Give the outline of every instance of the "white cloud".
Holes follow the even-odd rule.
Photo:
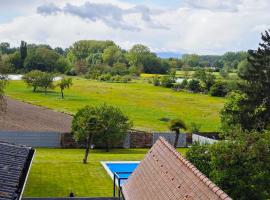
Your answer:
[[[77,40],[84,39],[113,40],[124,48],[129,48],[136,43],[142,43],[149,46],[156,51],[175,51],[205,54],[216,54],[228,51],[246,50],[250,48],[256,48],[260,39],[259,33],[270,27],[270,4],[268,0],[205,0],[185,1],[180,7],[171,9],[167,8],[160,8],[156,5],[147,7],[129,3],[125,3],[115,0],[111,1],[107,0],[85,0],[81,1],[71,0],[60,0],[53,4],[51,0],[47,0],[47,7],[38,7],[43,9],[41,13],[46,14],[46,16],[36,13],[37,6],[28,8],[28,13],[23,16],[17,17],[5,24],[0,24],[0,35],[1,41],[8,41],[17,46],[21,40],[38,43],[48,43],[53,46],[62,46],[67,47]],[[104,11],[104,5],[109,6]]]

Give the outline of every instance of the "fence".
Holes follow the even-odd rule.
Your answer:
[[[142,148],[151,147],[156,141],[159,137],[164,137],[169,143],[173,145],[174,143],[175,137],[175,133],[171,132],[156,132],[150,133],[137,131],[133,131],[129,133],[128,134],[123,143],[123,147],[126,148]],[[181,134],[179,135],[178,146],[176,147],[185,147],[186,145],[186,134]]]
[[[196,142],[200,143],[201,144],[212,144],[218,141],[218,140],[213,139],[203,136],[196,134],[192,134],[192,139],[193,143]]]
[[[3,141],[16,144],[25,145],[33,147],[52,147],[50,148],[57,147],[61,147],[60,142],[60,133],[56,132],[24,132],[0,131],[0,140]]]

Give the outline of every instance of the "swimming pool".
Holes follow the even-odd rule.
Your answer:
[[[101,163],[107,172],[114,181],[114,174],[115,174],[117,179],[120,179],[120,185],[122,186],[125,181],[132,173],[136,168],[140,162],[138,161],[103,161]]]

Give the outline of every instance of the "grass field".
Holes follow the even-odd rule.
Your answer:
[[[67,197],[72,190],[76,196],[85,197],[101,197],[112,196],[113,182],[104,169],[99,161],[135,161],[143,159],[144,156],[148,149],[115,149],[108,153],[101,150],[94,150],[90,152],[88,164],[82,164],[82,160],[84,153],[84,149],[37,149],[24,195],[26,197]],[[184,156],[187,149],[182,148],[177,150],[182,152]]]
[[[219,112],[224,103],[224,98],[216,98],[201,94],[194,94],[186,92],[175,92],[170,89],[159,87],[154,87],[153,85],[140,81],[132,83],[113,83],[99,82],[78,78],[73,79],[73,86],[69,89],[65,90],[65,99],[61,100],[59,89],[57,88],[46,95],[42,92],[38,93],[33,93],[31,88],[27,88],[25,84],[21,81],[10,81],[10,82],[6,90],[7,95],[13,98],[34,104],[43,106],[60,111],[70,113],[74,113],[80,108],[86,105],[97,105],[105,102],[109,104],[117,106],[127,114],[134,123],[134,128],[143,130],[158,131],[168,130],[168,122],[161,121],[162,118],[168,118],[170,119],[178,117],[182,118],[189,126],[191,122],[195,122],[201,125],[201,131],[217,131],[220,125],[219,116]]]

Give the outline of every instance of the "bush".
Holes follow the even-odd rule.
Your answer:
[[[125,75],[124,77],[123,75],[121,79],[123,83],[126,83],[131,81],[132,79],[133,78],[129,75]]]
[[[208,178],[211,171],[211,167],[210,163],[211,159],[211,155],[209,153],[209,145],[205,144],[201,145],[198,143],[194,143],[190,149],[188,151],[186,155],[186,158],[193,164],[203,173],[204,173]]]
[[[112,76],[111,75],[111,74],[106,73],[108,74],[103,74],[99,76],[99,81],[110,81]]]
[[[222,82],[216,82],[210,89],[209,94],[212,96],[222,97],[226,96],[228,92],[227,85],[226,83]]]
[[[188,80],[186,79],[185,79],[181,82],[180,87],[181,89],[185,89],[186,88],[188,84]]]
[[[270,132],[244,132],[246,133],[237,132],[238,137],[233,140],[221,141],[211,145],[203,145],[195,144],[189,149],[186,155],[188,160],[193,163],[196,167],[233,198],[242,200],[247,199],[270,199],[270,189],[269,185],[270,179],[270,155],[269,151],[270,143]]]
[[[160,78],[162,79],[161,80],[160,83],[161,81],[161,86],[165,87],[170,88],[173,86],[174,81],[172,80],[170,76],[164,76]]]
[[[188,90],[195,92],[199,92],[201,89],[200,82],[197,80],[193,79],[189,81],[187,87]]]
[[[160,80],[158,76],[154,76],[156,77],[153,77],[153,85],[156,86],[160,86]]]

